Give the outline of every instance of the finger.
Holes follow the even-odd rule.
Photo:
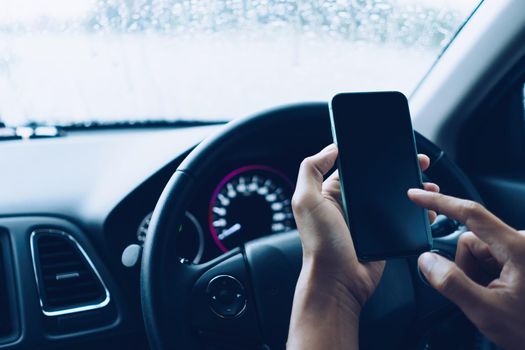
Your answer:
[[[318,153],[312,156],[306,158],[302,161],[299,172],[297,184],[297,187],[307,189],[314,188],[320,192],[324,176],[334,165],[337,155],[337,149],[335,144],[331,144]]]
[[[421,271],[428,281],[436,290],[456,304],[461,308],[467,317],[474,321],[480,317],[479,313],[487,308],[490,304],[488,300],[489,298],[488,290],[473,281],[460,269],[452,262],[436,254],[427,252],[422,254],[418,260],[418,265]]]
[[[430,164],[430,159],[427,155],[423,154],[418,154],[418,158],[421,170],[421,171],[425,171],[429,168]]]
[[[337,147],[333,144],[331,144],[318,153],[303,160],[300,167],[295,191],[293,201],[299,204],[297,207],[308,206],[310,199],[321,198],[321,193],[324,175],[332,168],[335,163],[338,154]]]
[[[435,221],[437,217],[437,213],[435,211],[431,210],[428,211],[429,221],[431,225],[434,221]]]
[[[498,262],[491,252],[490,247],[471,232],[467,232],[462,234],[458,242],[455,260],[457,266],[463,270],[465,274],[479,284],[486,285],[499,275],[503,262]]]
[[[330,197],[332,197],[340,203],[342,202],[342,198],[341,187],[339,179],[337,172],[335,172],[329,176],[323,183],[322,188],[322,193]]]
[[[340,171],[336,170],[326,179],[326,182],[335,181],[339,181],[339,172]]]
[[[448,217],[459,221],[464,224],[482,240],[492,246],[508,246],[509,242],[513,239],[513,229],[508,226],[478,203],[441,194],[417,189],[409,189],[408,195],[412,201],[421,206],[435,211]]]
[[[437,184],[428,182],[423,184],[424,189],[427,191],[435,192],[439,192],[440,190],[439,186]],[[435,211],[431,210],[428,211],[428,212],[430,224],[431,224],[435,221],[437,217],[437,213]]]
[[[423,182],[423,188],[427,191],[436,192],[440,192],[440,188],[437,184],[429,182],[425,182],[424,184]]]

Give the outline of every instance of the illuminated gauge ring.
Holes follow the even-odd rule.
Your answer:
[[[191,260],[194,264],[198,264],[202,259],[204,252],[204,232],[202,227],[194,215],[187,211],[185,213],[185,220],[183,224],[191,225],[189,230],[184,230],[188,232],[192,232],[196,234],[197,246],[195,257],[192,260],[191,257],[183,257]],[[137,239],[140,245],[144,244],[153,212],[147,214],[141,222],[137,230]],[[182,236],[184,238],[184,231]]]
[[[226,237],[221,237],[227,229],[222,232],[218,232],[215,221],[219,213],[214,213],[214,209],[218,211],[222,210],[225,218],[225,224],[234,224],[226,219],[227,212],[225,206],[219,202],[225,201],[225,187],[230,187],[226,191],[231,191],[234,181],[241,179],[243,174],[252,173],[251,177],[252,185],[256,175],[265,185],[268,179],[273,186],[276,192],[280,191],[278,194],[280,201],[274,203],[267,198],[268,194],[275,198],[275,194],[268,193],[262,194],[258,191],[243,191],[244,197],[252,198],[259,197],[258,201],[265,198],[268,215],[273,215],[269,218],[263,218],[263,220],[271,220],[271,228],[267,233],[277,233],[286,231],[294,227],[295,225],[291,208],[291,198],[294,186],[288,177],[280,171],[271,167],[263,165],[247,165],[234,170],[225,176],[216,187],[212,195],[209,205],[209,228],[212,236],[216,244],[222,252],[226,252],[234,247],[230,247],[222,241]],[[284,216],[284,221],[280,222],[275,222],[275,215],[280,216],[279,219]],[[250,203],[246,203],[245,210],[249,211],[252,209]],[[228,229],[234,229],[237,225],[239,230],[241,225],[237,223]],[[259,237],[249,237],[246,241],[252,239]],[[232,198],[227,198],[228,203]],[[246,182],[246,187],[250,184]],[[275,210],[276,207],[281,209]]]

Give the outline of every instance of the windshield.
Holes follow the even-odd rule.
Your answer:
[[[287,103],[327,100],[336,92],[363,90],[399,90],[409,95],[480,1],[478,0],[232,0],[0,0],[0,119],[11,126],[32,122],[54,124],[90,121],[110,121],[164,119],[230,119]]]

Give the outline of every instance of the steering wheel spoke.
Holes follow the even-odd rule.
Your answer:
[[[243,254],[239,248],[199,267],[202,273],[193,286],[190,304],[190,324],[201,343],[219,343],[232,346],[244,345],[246,348],[257,347],[261,342],[255,299],[252,293],[252,285]]]
[[[459,238],[463,233],[467,231],[467,227],[463,225],[458,225],[452,232],[447,235],[440,237],[435,237],[432,244],[433,250],[439,253],[452,260],[455,258],[456,251],[457,245]]]
[[[424,325],[433,324],[441,318],[448,315],[455,307],[451,302],[443,297],[430,286],[424,279],[419,270],[416,270],[418,278],[414,278],[419,281],[415,283],[414,287],[417,300],[417,307],[418,311],[417,316],[418,321],[420,327],[424,327]],[[444,216],[440,215],[432,227],[433,234],[432,251],[449,259],[454,261],[459,238],[463,233],[467,231],[467,227],[459,223]],[[414,257],[410,263],[417,269],[417,257]]]

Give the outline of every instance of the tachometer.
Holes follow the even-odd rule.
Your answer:
[[[195,263],[199,263],[202,258],[204,251],[204,236],[202,228],[200,224],[193,214],[186,212],[182,223],[179,227],[179,231],[182,233],[177,245],[177,253],[179,257],[187,259]],[[137,230],[137,240],[141,246],[143,245],[148,231],[151,219],[153,213],[151,212],[141,222]]]
[[[209,224],[211,233],[218,247],[225,252],[250,240],[272,233],[286,232],[295,226],[291,206],[291,199],[293,187],[289,179],[281,172],[271,167],[260,165],[251,165],[236,169],[230,173],[219,183],[212,196],[209,206]]]

